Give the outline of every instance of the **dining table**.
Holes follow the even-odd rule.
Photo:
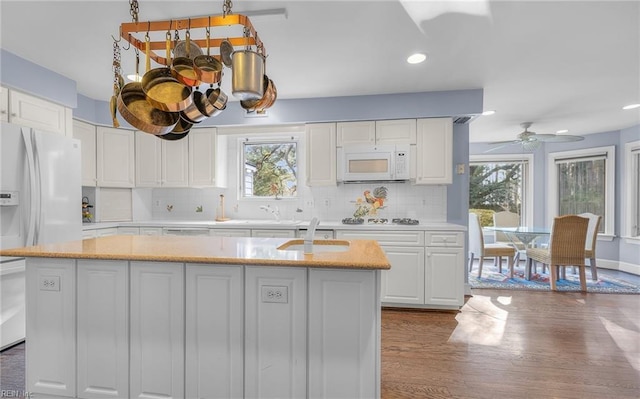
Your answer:
[[[552,229],[545,227],[532,227],[528,226],[506,227],[487,226],[483,228],[488,231],[496,232],[496,231],[504,233],[509,239],[516,249],[518,249],[521,243],[525,249],[533,247],[537,245],[542,245],[547,243]],[[530,269],[526,267],[526,279],[530,281]],[[542,241],[544,237],[546,240]]]

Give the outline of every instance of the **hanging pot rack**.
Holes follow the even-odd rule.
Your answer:
[[[240,14],[229,14],[227,15],[217,15],[170,20],[137,22],[121,23],[120,28],[120,34],[123,39],[139,50],[145,51],[145,35],[151,32],[166,32],[199,29],[211,29],[211,34],[209,45],[211,49],[219,48],[224,39],[229,41],[233,47],[248,46],[256,46],[257,52],[266,57],[266,51],[263,43],[259,38],[248,16]],[[235,37],[214,37],[215,28],[234,26],[243,26],[243,31],[249,36]],[[162,65],[167,65],[167,59],[154,51],[166,49],[166,40],[150,41],[150,58]],[[190,40],[203,48],[207,45],[206,38],[195,37],[192,31]],[[171,40],[171,50],[175,46],[175,42]],[[215,58],[220,59],[219,55],[211,54]]]

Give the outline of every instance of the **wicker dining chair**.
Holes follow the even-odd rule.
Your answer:
[[[474,213],[469,213],[469,272],[471,272],[473,265],[474,258],[479,258],[478,273],[478,277],[481,277],[483,264],[485,257],[489,258],[493,257],[497,259],[499,266],[499,272],[502,273],[502,258],[507,256],[510,273],[512,279],[514,275],[514,257],[516,250],[512,245],[495,243],[491,244],[485,244],[483,234],[482,228],[480,224],[479,217]]]
[[[516,213],[508,211],[501,211],[493,214],[493,222],[495,227],[518,227],[521,225],[520,220],[520,215]],[[519,240],[510,239],[505,232],[495,231],[495,242],[514,246],[517,251],[515,256],[514,263],[517,264],[521,258],[525,254],[526,246]]]
[[[558,277],[559,267],[575,266],[579,268],[579,274],[581,290],[586,293],[586,281],[585,270],[586,266],[585,257],[585,242],[586,242],[589,219],[574,215],[555,217],[550,237],[548,248],[530,248],[526,249],[528,275],[530,275],[532,266],[534,261],[549,265],[550,273],[550,284],[552,290],[557,290],[557,286],[556,282]]]

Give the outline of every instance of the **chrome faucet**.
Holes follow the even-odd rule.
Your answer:
[[[276,221],[280,221],[280,215],[279,208],[276,206],[273,207],[273,208],[269,205],[263,205],[259,207],[267,212],[269,212],[272,214]]]
[[[312,248],[313,250],[313,240],[317,226],[318,226],[319,222],[318,217],[311,218],[307,232],[304,238],[304,253],[309,254],[313,253]]]

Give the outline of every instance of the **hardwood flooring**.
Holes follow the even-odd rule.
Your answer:
[[[566,398],[571,399],[640,398],[640,295],[585,294],[475,289],[460,312],[445,312],[384,309],[382,313],[382,398],[454,398],[467,399]],[[24,343],[0,353],[0,389],[24,390]]]
[[[434,312],[385,309],[382,316],[382,398],[462,398],[466,399],[531,398],[599,398],[640,398],[640,295],[624,295],[538,292],[530,291],[483,290],[476,289],[460,312]]]

